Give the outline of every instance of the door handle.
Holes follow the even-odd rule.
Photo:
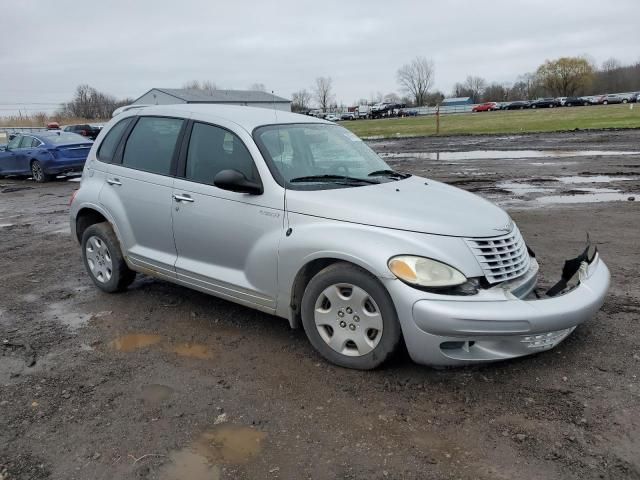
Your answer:
[[[194,201],[195,200],[188,195],[173,194],[174,201],[181,202],[181,201],[193,203]]]
[[[108,184],[117,186],[121,186],[122,184],[119,180],[118,178],[111,178],[106,180]]]

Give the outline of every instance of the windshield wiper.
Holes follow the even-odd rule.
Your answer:
[[[374,184],[378,184],[378,181],[361,178],[339,175],[324,174],[326,175],[315,175],[298,177],[288,180],[292,183],[305,182],[329,182],[327,183],[336,182],[359,183]]]
[[[384,176],[403,179],[411,176],[411,174],[398,172],[395,171],[390,169],[382,169],[384,170],[379,170],[372,172],[367,175],[370,177],[380,176]]]

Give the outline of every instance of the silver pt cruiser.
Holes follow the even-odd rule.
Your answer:
[[[177,105],[140,108],[119,114],[101,131],[87,159],[80,185],[71,202],[71,229],[81,246],[84,263],[93,283],[106,292],[124,291],[138,272],[170,281],[288,319],[292,327],[302,326],[315,349],[330,362],[349,368],[370,369],[382,364],[404,341],[414,361],[438,367],[508,359],[551,349],[600,309],[609,286],[609,271],[597,252],[591,254],[588,246],[580,256],[565,263],[561,281],[542,298],[535,292],[538,264],[513,221],[503,210],[475,195],[432,180],[394,171],[356,136],[340,126],[311,117],[264,109],[237,106]]]

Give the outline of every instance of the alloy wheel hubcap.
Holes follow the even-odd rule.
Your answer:
[[[315,303],[314,318],[317,330],[323,340],[335,351],[343,355],[356,357],[366,355],[376,348],[381,339],[383,331],[383,324],[382,315],[375,301],[366,291],[359,287],[351,284],[342,283],[329,286],[319,295]]]
[[[88,265],[92,275],[101,283],[107,283],[111,278],[113,273],[112,266],[112,258],[105,242],[97,236],[91,236],[86,243],[85,253]]]
[[[39,164],[38,163],[34,163],[32,166],[32,172],[33,176],[36,181],[40,180],[42,176],[42,170]]]

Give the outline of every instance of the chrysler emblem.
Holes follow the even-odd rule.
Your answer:
[[[510,232],[512,228],[512,222],[510,221],[509,223],[503,226],[498,228],[494,228],[493,230],[501,232]]]

